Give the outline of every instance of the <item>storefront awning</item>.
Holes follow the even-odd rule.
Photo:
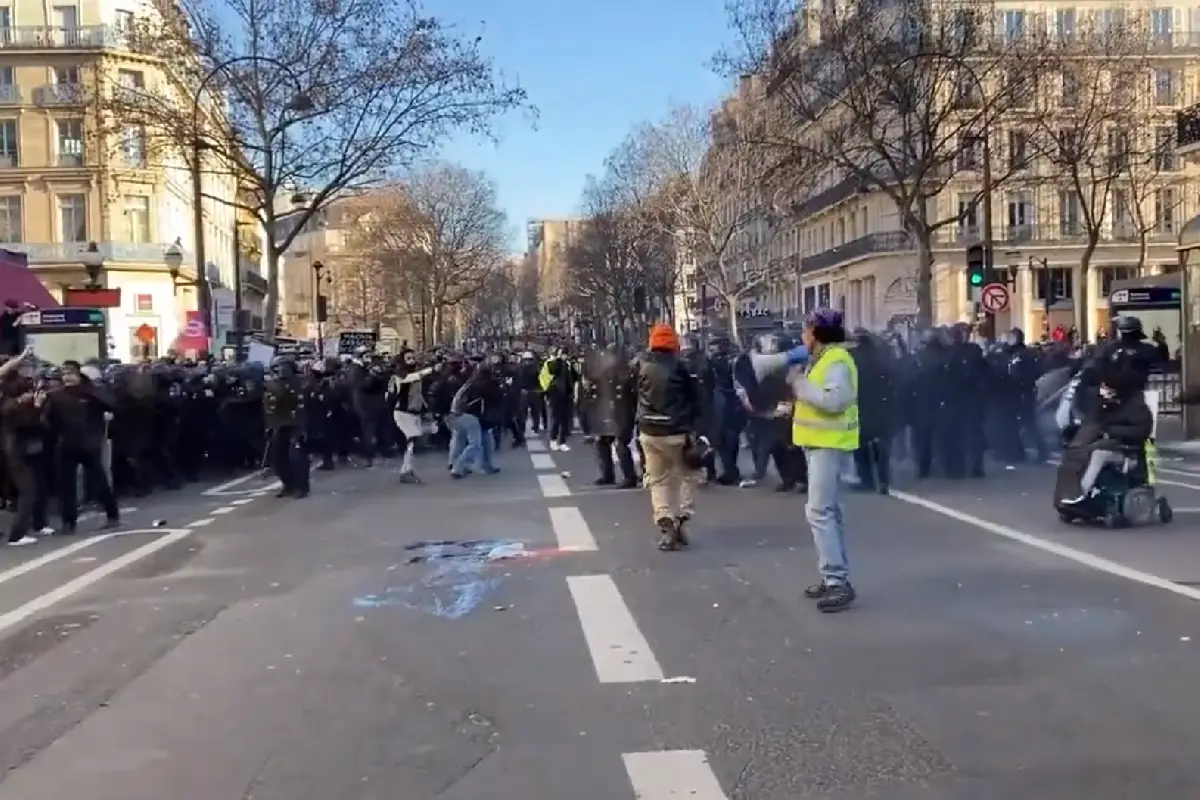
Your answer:
[[[1188,251],[1200,248],[1200,214],[1187,222],[1183,227],[1179,236],[1177,250],[1182,251]]]
[[[30,304],[40,309],[60,307],[59,303],[29,268],[26,254],[0,249],[0,305],[13,301],[19,305]]]

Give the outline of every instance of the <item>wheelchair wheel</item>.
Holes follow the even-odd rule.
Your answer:
[[[1162,524],[1169,524],[1173,519],[1173,509],[1168,500],[1164,497],[1159,497],[1157,504],[1158,518]]]
[[[1153,523],[1160,514],[1160,507],[1152,489],[1146,486],[1138,486],[1127,491],[1121,501],[1120,508],[1121,516],[1134,525],[1145,525]]]

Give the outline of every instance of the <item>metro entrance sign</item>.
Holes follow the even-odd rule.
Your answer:
[[[984,311],[993,314],[1001,313],[1007,309],[1009,304],[1009,295],[1007,287],[1003,284],[997,283],[993,283],[983,286],[980,295],[980,303]]]

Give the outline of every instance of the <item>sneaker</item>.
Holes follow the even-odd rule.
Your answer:
[[[756,487],[758,483],[757,480],[751,478],[742,479],[739,483],[739,488],[743,488],[743,489]]]
[[[563,443],[558,446],[558,450],[562,452],[569,452],[571,449],[569,445]]]
[[[685,530],[685,526],[690,520],[690,515],[685,514],[678,517],[675,521],[675,527],[674,534],[676,543],[681,547],[685,547],[689,546],[690,542]]]
[[[678,527],[675,520],[667,516],[656,521],[656,524],[659,530],[659,534],[657,546],[661,551],[671,551],[679,549],[678,531]]]
[[[823,613],[835,613],[846,609],[852,605],[856,597],[853,587],[848,584],[838,584],[827,587],[824,596],[817,600],[817,609]]]
[[[27,535],[18,540],[8,542],[9,546],[24,546],[38,543],[38,539],[32,536]]]
[[[559,451],[559,446],[557,441],[550,441],[548,446],[551,451]]]
[[[41,536],[52,536],[56,533],[55,529],[49,526],[44,526],[36,531],[34,535]]]

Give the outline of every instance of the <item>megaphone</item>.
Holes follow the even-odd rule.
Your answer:
[[[745,390],[749,403],[754,411],[760,413],[770,413],[781,403],[792,400],[792,392],[786,380],[790,364],[789,354],[785,352],[768,354],[756,353],[743,354],[734,361],[734,376],[740,386]]]

